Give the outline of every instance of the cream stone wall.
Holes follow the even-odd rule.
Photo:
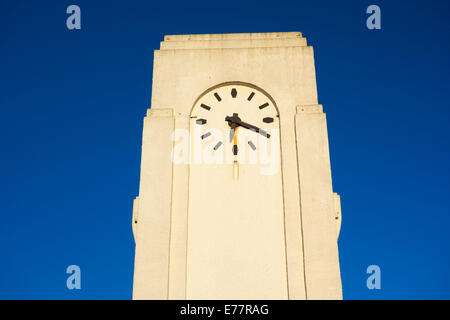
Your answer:
[[[299,31],[282,33],[183,35],[166,35],[160,49],[155,51],[151,106],[144,121],[140,189],[133,208],[133,231],[136,243],[135,269],[133,299],[182,299],[191,298],[187,295],[188,255],[189,195],[193,187],[189,180],[190,164],[173,164],[170,157],[173,147],[172,134],[175,129],[184,129],[190,132],[190,115],[195,102],[207,90],[223,83],[236,82],[248,84],[264,90],[277,105],[279,113],[280,139],[282,216],[284,244],[280,257],[284,257],[286,296],[278,295],[282,299],[342,299],[337,240],[340,228],[340,197],[333,194],[325,114],[318,104],[313,49]],[[227,294],[228,298],[247,298],[242,292],[236,292],[236,297]]]

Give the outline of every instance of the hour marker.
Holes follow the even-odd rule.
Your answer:
[[[201,107],[209,111],[211,108],[211,107],[204,104],[201,104]]]
[[[214,95],[219,102],[221,101],[221,98],[217,92],[215,93],[214,94]]]
[[[214,150],[217,150],[222,144],[222,142],[220,141],[214,146]]]
[[[233,145],[232,151],[233,149],[233,154],[236,155],[238,154],[238,146],[237,145]]]
[[[254,145],[252,141],[248,141],[249,146],[253,149],[251,150],[256,150],[256,146]]]
[[[231,91],[231,95],[234,99],[237,95],[237,91],[234,87]]]
[[[206,133],[201,136],[201,139],[204,139],[210,136],[212,134],[209,132]]]
[[[196,122],[197,124],[202,125],[208,122],[207,121],[206,119],[197,119]]]
[[[268,106],[269,104],[270,103],[266,103],[264,104],[260,106],[259,105],[259,109],[262,109]]]
[[[253,91],[249,96],[248,98],[248,102],[249,100],[250,102],[255,94]]]
[[[264,119],[263,117],[263,122],[266,123],[271,123],[275,120],[271,117],[265,117]]]

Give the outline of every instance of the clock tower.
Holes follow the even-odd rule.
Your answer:
[[[313,51],[299,32],[279,33],[182,35],[166,36],[154,56],[152,99],[144,123],[139,196],[133,201],[133,232],[136,244],[133,299],[342,299],[337,241],[341,222],[339,195],[333,192],[325,115],[317,97]]]

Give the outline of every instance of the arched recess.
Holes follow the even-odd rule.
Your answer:
[[[251,84],[236,81],[222,83],[205,90],[194,102],[190,115],[190,130],[191,134],[190,153],[187,248],[186,271],[186,299],[288,299],[286,261],[286,244],[284,222],[284,207],[281,165],[279,112],[274,99],[263,89]],[[240,128],[235,135],[239,141],[239,152],[245,148],[249,154],[260,152],[255,163],[238,161],[238,178],[234,173],[236,154],[232,153],[232,146],[227,144],[230,133],[225,118],[236,113],[246,122],[261,130],[249,133],[244,140],[240,134],[247,128]],[[203,156],[208,153],[215,155],[223,151],[223,162],[208,162],[204,159],[197,163],[196,154]],[[269,161],[261,161],[264,140],[268,143],[266,149]],[[201,152],[194,148],[201,144]]]

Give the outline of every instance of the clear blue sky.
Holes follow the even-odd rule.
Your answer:
[[[450,5],[448,1],[282,1],[131,1],[4,1],[0,1],[0,130],[1,146],[0,169],[0,299],[130,299],[132,290],[134,243],[131,230],[132,199],[138,194],[142,124],[146,109],[150,106],[153,53],[165,34],[300,31],[314,47],[319,101],[327,114],[334,189],[342,195],[343,223],[339,242],[344,299],[385,299],[450,298],[450,194],[449,190],[450,46]],[[82,14],[82,30],[70,32],[66,27],[66,7],[71,4],[80,5]],[[372,3],[381,7],[382,30],[370,31],[365,27],[365,10]],[[82,288],[79,292],[66,289],[66,267],[72,264],[80,265],[82,273]],[[366,287],[366,267],[372,264],[381,266],[381,291],[369,291]]]

